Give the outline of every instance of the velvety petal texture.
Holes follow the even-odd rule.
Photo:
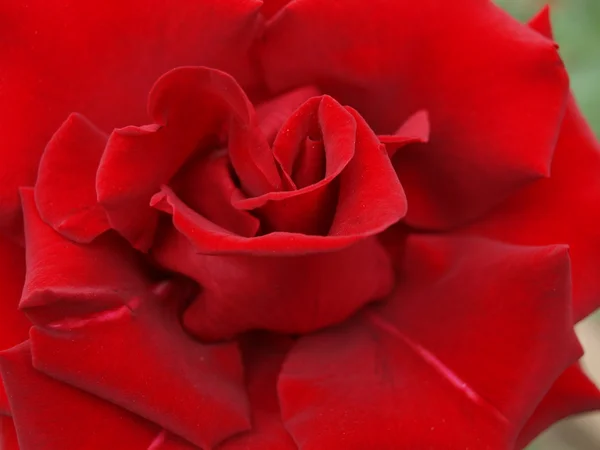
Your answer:
[[[482,234],[511,242],[532,245],[546,245],[552,243],[564,243],[569,245],[573,264],[574,312],[576,320],[581,320],[600,306],[600,229],[597,225],[600,220],[600,211],[597,206],[600,200],[600,144],[580,112],[572,95],[568,102],[565,116],[561,126],[552,166],[551,177],[537,182],[513,196],[498,208],[464,232]],[[544,9],[532,22],[531,26],[543,32],[550,32],[548,9]]]
[[[582,353],[573,332],[570,311],[570,283],[568,254],[565,247],[518,247],[485,240],[416,236],[409,239],[403,264],[405,277],[388,303],[363,313],[345,325],[311,336],[301,338],[284,363],[278,386],[285,424],[301,449],[346,449],[379,448],[384,449],[443,448],[450,442],[459,447],[489,449],[510,448],[522,426],[554,381]]]
[[[25,276],[25,253],[22,247],[0,236],[0,285],[2,289],[2,294],[0,302],[0,350],[11,347],[27,339],[30,326],[30,322],[18,309]],[[3,422],[2,427],[7,429],[6,433],[12,433],[10,418],[3,417],[10,415],[10,408],[4,387],[3,379],[0,377],[0,418]],[[8,443],[4,443],[7,449],[15,448]],[[5,433],[0,433],[0,440],[1,436]]]
[[[156,226],[158,214],[149,204],[151,198],[159,189],[161,185],[168,183],[186,161],[198,152],[214,150],[222,140],[224,131],[229,127],[230,159],[239,172],[241,183],[252,192],[260,194],[279,187],[280,179],[266,141],[257,126],[254,110],[242,89],[230,75],[220,71],[203,67],[186,67],[173,70],[160,78],[154,86],[149,98],[149,112],[155,124],[139,127],[128,127],[113,131],[103,155],[96,179],[98,199],[106,210],[112,227],[118,231],[137,248],[145,250],[151,245]]]
[[[558,419],[600,408],[600,393],[578,364],[583,353],[572,327],[600,306],[600,213],[600,147],[569,94],[567,75],[552,38],[547,8],[527,26],[512,19],[488,0],[385,0],[220,0],[67,2],[34,0],[0,4],[0,101],[7,106],[0,113],[0,382],[0,448],[10,450],[421,450],[430,449],[519,450]]]
[[[36,204],[42,218],[58,232],[75,241],[89,242],[110,228],[104,210],[98,205],[95,184],[96,172],[107,141],[107,135],[99,130],[84,117],[78,114],[71,114],[53,136],[46,147],[41,159],[36,183],[35,194]]]
[[[260,26],[259,10],[261,2],[254,0],[228,0],[219,2],[184,0],[174,4],[167,0],[154,1],[150,8],[146,2],[109,0],[96,3],[78,2],[69,3],[53,0],[36,0],[28,2],[3,2],[0,7],[3,41],[0,97],[2,104],[13,105],[0,113],[1,130],[5,149],[2,153],[0,200],[0,225],[18,234],[19,201],[18,187],[31,185],[35,180],[39,158],[48,140],[68,115],[74,112],[82,113],[107,133],[115,127],[144,122],[144,100],[152,84],[161,75],[177,65],[204,64],[229,71],[245,83],[254,84],[254,75],[248,59],[248,48]]]
[[[137,448],[145,449],[159,431],[158,427],[110,403],[53,379],[34,369],[32,365],[30,342],[25,342],[0,354],[0,369],[11,399],[12,412],[19,439],[19,450],[60,450],[81,448],[96,450],[111,448],[123,450]]]
[[[249,393],[252,410],[252,430],[234,437],[219,446],[218,450],[278,449],[276,450],[298,450],[296,444],[284,427],[280,413],[279,402],[276,389],[277,381],[285,356],[294,343],[292,339],[286,336],[280,336],[269,334],[253,334],[243,340],[242,346],[246,371],[246,381]]]
[[[407,219],[413,225],[430,228],[441,228],[461,223],[488,210],[529,181],[548,175],[557,128],[563,115],[568,87],[566,74],[553,43],[519,24],[491,2],[475,0],[447,2],[428,0],[418,2],[377,0],[371,1],[324,2],[317,0],[295,0],[277,15],[268,27],[261,52],[264,71],[271,88],[276,91],[299,85],[314,84],[343,103],[355,107],[378,133],[392,133],[415,111],[427,109],[432,127],[431,139],[426,149],[399,154],[398,173],[411,203]]]
[[[0,447],[4,450],[20,450],[20,449],[16,432],[14,425],[14,422],[11,417],[0,415]]]
[[[153,255],[159,263],[171,270],[184,274],[197,281],[202,286],[199,293],[183,314],[183,324],[189,332],[203,339],[212,340],[230,338],[241,332],[256,329],[263,329],[287,333],[300,333],[309,332],[342,321],[366,303],[381,299],[392,290],[394,276],[388,256],[379,243],[372,238],[336,252],[281,257],[248,255],[201,255],[181,233],[171,229],[153,250]]]
[[[180,435],[201,448],[209,448],[238,432],[246,430],[250,425],[247,399],[243,386],[243,374],[237,346],[233,343],[206,345],[193,341],[181,328],[177,319],[179,307],[167,293],[156,294],[133,299],[130,304],[87,317],[67,319],[47,327],[34,327],[30,333],[34,367],[52,377],[96,395],[152,421]]]
[[[21,193],[22,197],[25,226],[27,273],[19,306],[35,323],[49,323],[66,317],[96,312],[109,308],[126,305],[133,297],[142,296],[149,289],[150,281],[147,277],[147,268],[139,256],[127,246],[123,240],[113,234],[108,234],[87,245],[75,243],[66,238],[42,221],[35,204],[33,189],[23,189]]]
[[[535,437],[554,423],[569,416],[586,412],[600,410],[600,392],[595,384],[585,374],[579,364],[574,364],[566,370],[554,383],[525,425],[518,438],[516,448],[523,448]]]

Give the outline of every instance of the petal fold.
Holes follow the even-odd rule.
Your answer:
[[[559,125],[563,115],[568,91],[567,75],[553,43],[510,17],[492,2],[469,0],[446,2],[427,0],[418,2],[377,0],[366,2],[359,0],[324,3],[318,0],[297,0],[288,4],[268,25],[260,51],[266,79],[274,92],[308,84],[357,109],[377,133],[384,135],[393,132],[413,113],[423,109],[428,112],[432,131],[429,143],[417,150],[398,153],[396,167],[411,206],[406,219],[413,226],[431,229],[443,229],[465,223],[488,211],[524,185],[548,174]]]
[[[31,348],[29,340],[0,354],[0,369],[10,395],[12,414],[20,446],[20,450],[45,450],[88,449],[93,450],[146,448],[159,429],[157,426],[114,405],[73,387],[55,380],[34,369],[31,360]]]
[[[200,285],[200,292],[183,314],[183,324],[189,332],[205,340],[216,340],[230,338],[241,332],[257,329],[269,330],[284,333],[306,333],[342,321],[365,304],[380,299],[389,293],[393,286],[393,272],[388,256],[376,239],[368,238],[339,251],[309,254],[283,255],[278,252],[268,255],[208,255],[200,253],[192,243],[176,230],[170,230],[165,232],[151,253],[162,266],[190,277]]]
[[[570,279],[568,254],[565,247],[518,247],[481,239],[460,239],[425,235],[409,237],[402,266],[402,281],[388,302],[366,311],[343,325],[300,339],[284,362],[278,388],[285,425],[302,450],[379,448],[386,449],[445,448],[451,441],[454,447],[489,449],[512,448],[522,426],[555,380],[581,353],[572,325],[570,310]]]
[[[107,135],[99,130],[84,117],[78,114],[71,114],[50,140],[41,158],[35,189],[35,198],[37,207],[43,220],[55,230],[70,239],[79,242],[89,242],[110,228],[105,212],[98,204],[95,186],[96,172],[107,141]]]
[[[147,419],[184,438],[201,448],[210,448],[227,438],[249,428],[248,400],[243,385],[243,371],[237,345],[233,343],[206,345],[194,340],[180,327],[179,316],[186,297],[179,291],[181,287],[168,283],[157,286],[155,293],[134,300],[130,304],[88,316],[67,319],[47,327],[35,326],[30,333],[34,367],[49,376],[95,395]]]
[[[153,83],[159,76],[173,68],[186,65],[206,65],[232,73],[245,85],[257,84],[257,76],[249,60],[249,48],[261,27],[260,0],[227,0],[216,3],[208,0],[182,0],[175,4],[168,0],[153,1],[151,7],[143,0],[64,3],[56,0],[33,0],[28,2],[3,2],[0,9],[3,25],[1,50],[3,62],[0,72],[0,103],[12,106],[0,112],[1,133],[4,145],[0,170],[0,227],[5,231],[20,233],[20,202],[18,187],[34,185],[40,157],[48,140],[70,113],[79,111],[106,133],[118,127],[145,122],[145,99]]]

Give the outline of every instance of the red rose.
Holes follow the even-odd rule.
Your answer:
[[[512,20],[489,1],[411,2],[205,0],[146,4],[110,1],[93,8],[50,1],[0,6],[8,37],[0,93],[5,105],[0,193],[2,307],[0,411],[3,449],[120,449],[505,449],[522,448],[541,431],[565,416],[600,407],[600,394],[577,364],[582,352],[572,326],[600,305],[600,235],[595,204],[600,200],[600,148],[569,95],[567,76],[551,37],[547,9],[526,26]],[[149,91],[148,118],[142,110]]]

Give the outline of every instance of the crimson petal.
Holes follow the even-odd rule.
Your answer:
[[[289,434],[285,429],[282,422],[276,389],[277,379],[285,356],[293,344],[293,340],[288,337],[267,334],[263,335],[255,335],[244,339],[243,344],[247,374],[247,382],[253,413],[253,425],[252,430],[234,437],[219,446],[217,450],[261,450],[266,449],[289,450],[297,450],[297,447]]]
[[[155,438],[151,443],[147,449],[148,450],[197,450],[199,448],[182,439],[178,436],[168,432],[167,430],[163,429]]]
[[[196,160],[188,162],[172,181],[170,185],[184,203],[189,207],[211,221],[216,225],[235,234],[246,237],[252,237],[256,235],[260,227],[260,221],[249,212],[235,208],[232,204],[232,197],[243,195],[235,184],[230,172],[230,164],[228,155],[225,151],[221,151],[202,156]]]
[[[0,227],[15,230],[19,227],[20,203],[17,188],[34,184],[40,155],[51,136],[71,112],[79,111],[105,131],[130,124],[145,122],[145,97],[157,77],[175,67],[192,64],[212,66],[232,73],[245,84],[254,83],[255,75],[248,62],[248,49],[261,21],[259,10],[261,2],[257,0],[184,0],[174,3],[168,0],[153,1],[151,7],[143,0],[104,0],[100,2],[68,2],[53,0],[32,0],[27,2],[2,2],[0,10],[3,26],[3,63],[0,72],[0,103],[13,106],[0,112],[1,131],[4,143],[0,171]]]
[[[524,245],[545,245],[558,242],[569,244],[572,260],[575,321],[581,320],[600,306],[600,215],[600,145],[579,110],[572,95],[568,103],[566,114],[561,127],[553,161],[551,177],[537,182],[518,193],[465,231],[470,234],[476,233]],[[550,30],[549,13],[547,7],[530,24],[541,32]]]
[[[568,87],[567,75],[553,43],[515,21],[490,1],[464,0],[448,2],[425,0],[417,2],[388,0],[329,2],[318,0],[298,0],[289,3],[269,24],[261,51],[264,70],[271,88],[275,91],[313,83],[343,103],[356,107],[378,134],[391,133],[414,112],[423,109],[428,111],[432,127],[431,141],[417,151],[398,153],[398,172],[411,204],[406,220],[412,225],[429,228],[444,228],[463,223],[484,213],[528,182],[548,174],[558,127],[563,114]]]
[[[518,432],[553,382],[581,353],[572,326],[570,311],[570,280],[568,255],[565,247],[520,247],[479,239],[462,239],[414,235],[408,241],[403,266],[404,279],[389,302],[378,308],[365,312],[346,324],[315,335],[301,338],[284,363],[279,382],[279,393],[285,425],[301,449],[390,449],[445,448],[450,441],[456,448],[498,449],[511,448]]]
[[[130,304],[89,316],[78,318],[67,318],[48,327],[33,327],[30,333],[34,367],[52,377],[96,395],[146,418],[183,437],[199,447],[210,448],[226,438],[249,428],[248,401],[244,390],[242,367],[236,344],[205,345],[195,341],[182,330],[179,320],[183,297],[176,286],[164,284],[154,293],[133,300]]]
[[[275,252],[280,255],[305,254],[345,248],[368,237],[379,233],[394,224],[405,215],[407,208],[405,195],[392,167],[385,148],[357,112],[350,108],[346,108],[347,115],[356,125],[356,139],[349,137],[346,129],[338,137],[335,126],[331,128],[332,154],[331,177],[337,174],[339,179],[338,199],[333,220],[327,236],[313,235],[282,231],[276,231],[261,236],[247,237],[236,235],[212,222],[186,205],[169,187],[163,186],[160,193],[154,196],[151,203],[155,208],[172,215],[175,228],[190,240],[199,252],[210,254],[241,253],[271,255]],[[331,181],[327,176],[324,181],[299,190],[273,192],[257,197],[244,199],[234,198],[234,206],[245,209],[255,209],[267,204],[292,200]],[[329,110],[339,106],[333,99],[323,100]],[[293,159],[281,161],[284,169],[291,165]],[[337,123],[349,127],[337,114]],[[354,144],[354,156],[350,159],[350,148]],[[309,106],[318,101],[318,99],[308,101]],[[336,117],[331,111],[325,117]],[[299,205],[310,207],[302,203],[295,203],[300,211]],[[280,217],[287,217],[283,212],[279,211]],[[278,211],[270,211],[274,216]]]
[[[72,240],[80,242],[89,242],[110,228],[104,211],[97,202],[95,183],[97,169],[108,137],[80,114],[71,114],[50,140],[41,158],[35,190],[35,196],[37,207],[43,220],[60,233]]]
[[[256,329],[264,329],[286,333],[304,333],[342,321],[365,304],[383,297],[390,292],[393,282],[393,273],[388,256],[375,238],[364,239],[344,249],[332,252],[290,255],[273,254],[261,256],[255,255],[208,255],[199,253],[186,237],[174,229],[170,229],[161,236],[152,253],[158,262],[169,269],[183,274],[197,281],[201,287],[200,293],[183,315],[184,324],[190,333],[207,340],[230,338],[240,332]]]
[[[17,438],[14,422],[11,417],[0,415],[0,447],[4,450],[26,450],[24,449],[20,449],[19,444]]]
[[[25,275],[25,253],[24,249],[3,237],[0,237],[0,286],[2,286],[2,297],[0,303],[0,316],[1,320],[0,333],[0,350],[9,348],[28,338],[30,323],[22,312],[18,311],[18,306],[23,286]],[[0,414],[10,414],[10,409],[2,381],[0,377]]]
[[[27,341],[0,354],[0,369],[10,395],[11,407],[21,450],[56,450],[75,449],[104,450],[108,449],[123,450],[147,447],[159,429],[157,426],[110,403],[48,377],[32,367],[30,343]]]
[[[516,448],[523,448],[540,433],[556,422],[572,415],[600,409],[600,392],[593,382],[587,377],[578,364],[574,364],[563,373],[552,386],[525,425],[518,438]]]
[[[106,308],[125,305],[132,297],[142,295],[149,287],[143,264],[133,250],[119,237],[108,233],[89,244],[79,244],[68,240],[42,221],[36,208],[33,189],[22,189],[23,212],[25,220],[25,228],[27,263],[27,274],[19,307],[25,310],[32,321],[39,323],[51,322],[65,316],[96,312]]]

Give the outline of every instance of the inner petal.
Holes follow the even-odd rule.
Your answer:
[[[245,210],[253,210],[261,219],[263,232],[281,231],[319,235],[327,235],[336,211],[339,185],[337,179],[352,159],[355,153],[356,133],[356,122],[350,113],[333,99],[327,96],[310,98],[291,116],[281,128],[273,144],[273,155],[278,162],[282,171],[294,184],[296,189],[284,191],[271,192],[257,197],[234,199],[233,206]]]
[[[304,103],[311,98],[319,95],[320,93],[318,89],[312,86],[307,86],[290,91],[263,103],[256,107],[256,113],[260,128],[269,143],[272,144],[278,132],[289,117]]]
[[[308,136],[304,142],[304,148],[296,160],[294,166],[292,174],[292,179],[298,188],[302,188],[316,183],[320,180],[324,178],[325,174],[326,158],[324,144],[321,139],[316,140]]]
[[[260,225],[259,220],[250,213],[233,207],[231,201],[232,197],[243,195],[232,177],[232,171],[226,151],[216,151],[207,156],[201,155],[194,160],[189,162],[172,180],[171,187],[178,197],[192,209],[217,225],[236,234],[246,237],[252,237],[256,235]]]

